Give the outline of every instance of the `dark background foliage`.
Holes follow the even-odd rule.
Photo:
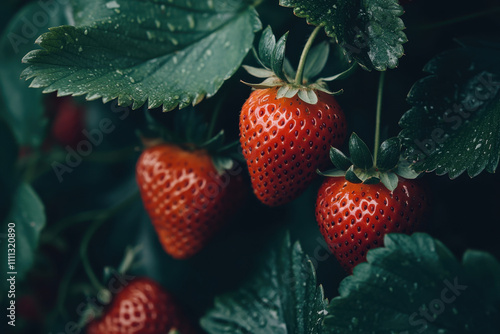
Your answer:
[[[140,201],[136,201],[106,223],[90,242],[89,255],[93,267],[99,274],[105,266],[117,266],[127,245],[142,244],[144,248],[139,258],[139,265],[131,270],[132,275],[147,275],[157,280],[181,299],[196,319],[212,306],[214,295],[232,290],[252,274],[265,251],[285,229],[291,230],[291,240],[300,240],[306,254],[311,256],[317,268],[318,282],[322,284],[329,299],[337,295],[338,284],[346,275],[333,257],[329,255],[314,218],[314,203],[321,179],[318,179],[299,199],[285,206],[271,209],[261,205],[252,195],[241,210],[204,251],[188,261],[174,260],[163,252]],[[91,156],[60,183],[51,169],[39,176],[32,184],[45,205],[48,228],[66,217],[85,211],[110,208],[123,200],[136,189],[134,167],[140,152],[132,150],[141,144],[133,132],[146,122],[144,110],[129,111],[129,116],[121,120],[118,113],[112,113],[108,104],[78,100],[88,108],[87,129],[95,128],[102,118],[109,117],[117,129],[104,137],[104,143],[95,148]],[[500,13],[443,26],[433,24],[494,7],[498,3],[493,0],[459,1],[416,0],[405,6],[403,18],[409,42],[404,45],[405,53],[397,69],[388,71],[383,105],[382,132],[386,138],[397,135],[400,130],[397,122],[409,108],[405,98],[413,84],[425,75],[422,71],[423,66],[438,53],[458,47],[454,38],[487,36],[500,30]],[[446,245],[459,257],[468,248],[487,251],[500,258],[498,218],[499,175],[484,173],[473,179],[463,175],[454,180],[429,174],[424,176],[433,200],[433,213],[426,230]],[[76,310],[80,304],[85,302],[88,280],[78,261],[78,245],[89,221],[68,228],[60,238],[47,240],[42,237],[33,268],[24,281],[18,283],[18,295],[35,296],[36,316],[30,320],[19,317],[19,333],[62,332],[68,321],[79,319]],[[346,114],[350,130],[355,132],[371,146],[373,140],[377,81],[378,73],[359,69],[350,78],[333,83],[332,88],[345,90],[338,100]],[[312,29],[305,21],[294,16],[291,9],[279,7],[276,1],[267,0],[258,7],[263,26],[271,25],[277,37],[290,30],[287,49],[290,60],[296,65],[303,45]],[[251,89],[238,82],[251,80],[244,70],[240,70],[225,83],[217,95],[225,96],[219,127],[223,127],[230,138],[237,139],[239,110]],[[10,0],[0,5],[0,28],[4,30],[9,18],[27,2]],[[208,118],[216,103],[216,97],[200,103],[199,108]],[[169,125],[176,110],[166,114],[153,109],[152,116]],[[123,151],[128,153],[108,162],[109,152]],[[2,206],[10,177],[4,182],[2,177]],[[250,54],[243,63],[252,64],[253,60]],[[7,137],[2,125],[2,138]],[[2,167],[2,174],[10,167]],[[62,315],[56,308],[65,310]]]

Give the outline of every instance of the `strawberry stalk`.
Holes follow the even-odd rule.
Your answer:
[[[303,83],[303,78],[305,66],[307,58],[307,56],[311,48],[315,38],[319,32],[323,27],[322,25],[318,25],[311,34],[306,43],[303,50],[300,58],[298,67],[295,79],[295,83],[298,85],[302,85]]]
[[[111,298],[110,292],[103,286],[93,270],[88,255],[88,247],[91,239],[95,233],[103,224],[105,222],[122,210],[127,207],[138,198],[139,193],[135,191],[132,195],[118,205],[101,213],[95,220],[92,225],[88,228],[83,237],[80,246],[80,257],[85,271],[93,287],[99,291],[99,295],[104,297],[104,299]],[[103,300],[104,303],[107,300]]]
[[[480,18],[484,16],[489,16],[500,12],[500,5],[492,8],[461,16],[449,19],[442,21],[432,23],[416,27],[415,30],[418,31],[423,31],[434,30],[438,28],[441,28],[456,24],[461,23]]]
[[[213,114],[212,114],[206,138],[207,141],[211,139],[214,136],[215,126],[219,117],[220,112],[223,106],[223,103],[225,99],[225,96],[224,96],[218,100],[217,103],[214,108]]]
[[[375,165],[377,160],[379,148],[380,146],[380,133],[381,115],[383,95],[385,76],[386,72],[384,71],[380,73],[378,92],[377,100],[376,115],[375,131],[374,150],[374,155],[373,159],[374,163],[374,167],[376,167]]]

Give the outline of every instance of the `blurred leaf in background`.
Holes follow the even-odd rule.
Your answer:
[[[29,88],[25,81],[20,80],[21,73],[26,66],[22,62],[22,58],[28,51],[33,49],[33,45],[38,36],[47,31],[49,27],[58,26],[70,22],[71,18],[67,16],[66,5],[62,5],[57,1],[40,1],[28,4],[17,12],[3,32],[0,41],[0,70],[2,74],[0,78],[0,92],[5,102],[5,109],[1,110],[2,116],[11,127],[20,146],[38,147],[42,143],[45,131],[44,125],[46,121],[42,101],[42,91]]]

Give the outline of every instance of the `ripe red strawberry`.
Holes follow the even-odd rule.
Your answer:
[[[185,334],[196,333],[195,329],[191,325],[189,321],[185,316],[173,297],[162,288],[159,284],[148,278],[137,278],[124,287],[122,291],[117,294],[105,309],[102,317],[92,320],[88,325],[86,329],[86,334],[156,334],[163,333],[167,334],[171,329],[178,329],[180,333]]]
[[[254,191],[260,201],[270,206],[277,206],[288,202],[294,199],[304,191],[316,175],[316,169],[325,167],[329,160],[328,155],[331,146],[339,147],[343,142],[346,135],[345,116],[333,96],[317,90],[318,103],[310,104],[303,101],[296,96],[291,98],[277,98],[278,87],[254,90],[242,108],[240,119],[240,139],[244,156],[248,166]]]
[[[242,107],[240,118],[240,141],[250,174],[254,193],[261,202],[269,206],[277,206],[291,201],[300,195],[308,186],[316,175],[315,171],[325,166],[328,161],[328,153],[331,146],[341,146],[346,135],[345,117],[334,97],[334,93],[329,91],[326,82],[340,77],[349,71],[331,77],[312,80],[320,74],[328,60],[329,47],[328,43],[321,43],[310,49],[314,39],[322,27],[317,27],[311,35],[304,49],[296,72],[289,66],[285,66],[285,54],[286,34],[277,41],[269,26],[263,31],[258,50],[259,54],[258,59],[264,68],[244,67],[250,74],[266,80],[258,84],[247,84],[255,89]],[[307,58],[310,50],[311,57]]]
[[[391,192],[382,183],[374,184],[351,183],[342,177],[326,178],[319,191],[316,204],[316,217],[321,232],[328,244],[330,249],[344,268],[349,272],[359,263],[366,260],[366,253],[370,249],[382,246],[384,235],[388,233],[403,233],[410,234],[422,227],[428,207],[427,196],[417,181],[400,178],[396,189]]]
[[[234,169],[220,173],[216,169],[211,157],[206,150],[201,149],[193,150],[187,150],[172,144],[164,144],[146,149],[139,159],[136,169],[136,176],[143,202],[164,248],[173,258],[184,259],[190,257],[200,251],[214,234],[237,209],[243,201],[245,190],[240,169]]]

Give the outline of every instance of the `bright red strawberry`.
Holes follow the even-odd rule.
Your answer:
[[[315,171],[319,168],[323,168],[329,161],[329,151],[331,146],[339,147],[344,141],[346,134],[345,116],[335,99],[330,95],[321,91],[315,91],[319,101],[315,104],[310,104],[303,101],[297,96],[290,98],[277,98],[279,87],[254,90],[242,108],[240,119],[240,140],[251,178],[254,193],[262,203],[271,206],[281,205],[294,199],[304,191],[316,175]]]
[[[166,292],[159,284],[148,278],[137,278],[132,281],[118,293],[104,311],[102,317],[92,320],[87,327],[86,334],[156,334],[163,333],[167,334],[171,329],[178,329],[180,333],[185,334],[197,333],[196,331],[182,312],[173,296]]]
[[[401,233],[410,234],[422,227],[428,208],[427,196],[417,181],[400,178],[396,189],[391,192],[382,183],[374,184],[351,183],[342,177],[326,178],[319,191],[316,204],[316,217],[320,230],[331,250],[343,267],[349,272],[359,263],[366,260],[366,253],[370,249],[382,246],[384,235],[388,233]]]
[[[240,206],[245,195],[245,188],[240,169],[231,169],[219,174],[214,165],[211,157],[205,149],[185,150],[178,146],[170,144],[163,144],[146,149],[138,160],[136,171],[136,176],[143,202],[164,248],[172,257],[180,259],[191,257],[202,249],[214,234]]]

